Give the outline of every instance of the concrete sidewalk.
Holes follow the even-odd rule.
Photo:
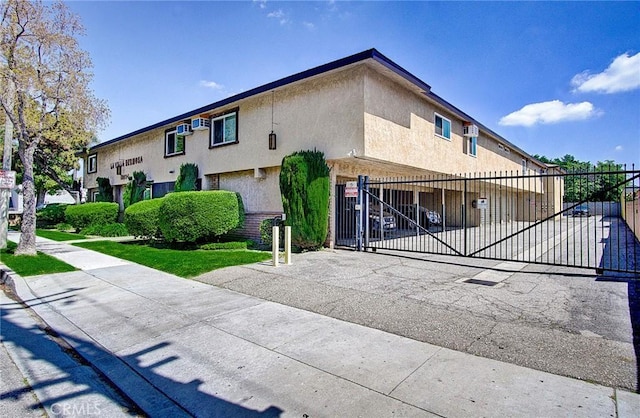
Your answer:
[[[82,269],[75,272],[33,277],[24,279],[14,274],[12,278],[16,292],[37,314],[81,355],[99,369],[150,416],[347,416],[588,416],[636,416],[640,410],[640,395],[459,352],[201,283],[180,278],[145,267],[68,245],[38,238],[38,248]]]

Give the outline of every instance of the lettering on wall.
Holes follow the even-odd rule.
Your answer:
[[[112,162],[110,168],[112,169],[120,167],[129,166],[133,165],[140,164],[144,161],[142,156],[137,156],[139,157],[127,158],[129,159],[124,159],[114,162]]]

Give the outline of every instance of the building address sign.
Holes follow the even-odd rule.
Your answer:
[[[112,162],[110,168],[112,169],[125,166],[129,166],[137,164],[141,164],[143,161],[143,156],[139,156],[137,157],[120,160],[116,162]]]

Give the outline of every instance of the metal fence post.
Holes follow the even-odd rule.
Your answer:
[[[357,251],[363,251],[363,219],[362,214],[363,188],[363,184],[364,180],[362,175],[358,175],[358,192],[357,203],[355,207],[356,219],[356,243]]]
[[[467,253],[467,215],[466,211],[467,187],[467,178],[465,177],[463,185],[462,208],[462,215],[463,237],[463,253],[466,257]]]

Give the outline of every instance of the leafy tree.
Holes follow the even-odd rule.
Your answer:
[[[193,163],[185,163],[181,165],[179,174],[176,180],[175,185],[174,192],[186,191],[193,191],[197,190],[198,166]]]
[[[53,178],[57,175],[47,160],[56,161],[62,151],[70,153],[88,144],[93,136],[93,132],[102,126],[109,112],[104,102],[95,98],[89,86],[92,76],[90,72],[91,62],[87,53],[80,49],[76,37],[83,33],[83,29],[77,17],[61,2],[44,4],[38,1],[7,0],[0,3],[0,39],[0,104],[6,116],[13,125],[18,144],[18,154],[23,167],[23,177],[22,181],[24,202],[21,238],[15,253],[35,255],[35,212],[36,202],[34,174],[34,165],[39,162],[43,171]]]
[[[328,231],[329,193],[329,170],[322,152],[315,150],[313,151],[300,151],[284,157],[281,168],[280,177],[280,187],[283,205],[287,217],[286,224],[292,226],[292,243],[299,248],[312,250],[321,248],[326,238]]]
[[[603,162],[597,162],[596,166],[589,162],[579,161],[573,156],[568,154],[560,158],[551,159],[544,156],[534,155],[534,157],[547,164],[556,164],[571,175],[565,177],[565,185],[564,202],[593,201],[619,201],[625,184],[625,175],[621,173],[623,166],[611,160],[607,160]]]

